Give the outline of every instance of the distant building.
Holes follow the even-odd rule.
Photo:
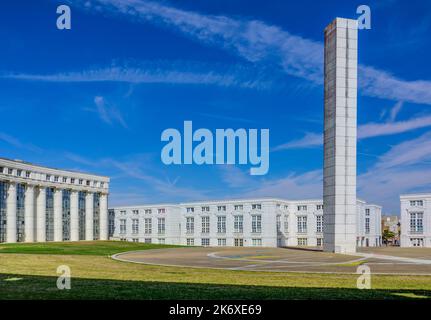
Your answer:
[[[109,210],[110,224],[110,238],[117,240],[151,243],[188,245],[189,246],[249,246],[268,247],[301,246],[322,247],[324,223],[323,216],[323,201],[318,199],[293,201],[278,199],[257,199],[208,201],[173,204],[160,204],[136,206],[116,207]],[[356,208],[356,246],[381,246],[381,207],[358,200]]]
[[[406,194],[400,196],[401,216],[401,247],[431,247],[431,193],[426,194]]]
[[[401,230],[400,225],[400,220],[399,216],[395,215],[386,215],[382,216],[382,234],[386,229],[394,234],[393,238],[388,240],[388,245],[399,245],[400,241],[400,234]]]

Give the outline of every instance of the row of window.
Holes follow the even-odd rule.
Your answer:
[[[157,213],[162,214],[166,213],[166,209],[164,208],[159,208],[158,210],[157,208]],[[153,213],[153,209],[144,209],[144,213],[147,214],[151,214]],[[137,215],[139,215],[140,211],[141,210],[135,209],[133,211],[132,209],[132,214]],[[127,211],[125,210],[120,210],[120,215],[126,215]]]
[[[423,207],[423,200],[411,200],[410,202],[410,206],[414,206]]]
[[[165,238],[159,238],[157,239],[158,243],[159,244],[165,244]],[[145,238],[144,241],[144,243],[151,244],[152,242],[152,238]],[[139,242],[139,238],[132,238],[132,242]],[[127,238],[120,238],[120,241],[127,241]]]
[[[261,233],[262,229],[262,215],[252,215],[251,232],[254,233]],[[244,221],[242,215],[235,215],[234,218],[234,233],[243,233],[244,227]],[[217,233],[226,233],[226,216],[217,216]],[[210,216],[205,216],[201,218],[201,233],[210,233]],[[193,234],[195,230],[195,217],[186,217],[186,234]]]
[[[239,247],[245,246],[244,245],[244,239],[240,238],[235,238],[234,241],[234,246]],[[262,239],[258,238],[253,238],[252,241],[252,245],[255,246],[262,246]],[[210,246],[210,238],[203,238],[202,237],[200,246]],[[226,239],[224,238],[218,238],[217,241],[217,246],[226,246],[227,244]],[[195,244],[195,239],[193,238],[187,238],[186,241],[186,245],[189,246],[194,246]]]
[[[157,221],[157,233],[160,234],[165,234],[166,228],[166,223],[165,218],[158,218]],[[152,218],[145,218],[144,221],[144,233],[147,234],[152,234],[153,230],[152,229]],[[120,219],[119,230],[120,234],[126,234],[127,232],[127,220],[125,219]],[[132,219],[132,234],[138,234],[139,232],[140,225],[139,223],[139,219]]]
[[[97,187],[104,188],[105,185],[103,181],[95,181],[80,179],[69,177],[59,176],[55,175],[53,176],[49,174],[43,174],[39,173],[46,181],[53,182],[59,182],[66,183],[83,185]],[[0,173],[17,176],[18,177],[33,178],[36,173],[26,170],[17,169],[0,167]]]
[[[236,205],[234,205],[234,211],[241,211],[244,209],[244,205],[240,204]],[[262,209],[262,205],[260,204],[251,204],[252,210],[260,210]],[[308,210],[308,206],[306,205],[298,205],[297,208],[298,211],[306,211]],[[221,205],[216,207],[218,212],[226,211],[226,205]],[[187,213],[194,213],[195,211],[195,207],[187,207],[186,210]],[[202,206],[201,209],[202,212],[208,212],[210,211],[210,207],[208,206]],[[323,210],[323,204],[319,204],[315,206],[317,210]],[[288,205],[284,205],[284,209],[288,209]],[[279,204],[277,204],[277,208],[279,208],[282,206]]]

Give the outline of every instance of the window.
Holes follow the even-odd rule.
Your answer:
[[[139,232],[139,219],[132,219],[132,233],[134,234],[138,234]]]
[[[145,238],[144,241],[145,243],[150,244],[152,243],[152,239],[150,238]]]
[[[165,238],[158,238],[158,243],[161,244],[165,244]]]
[[[202,219],[202,226],[201,224],[202,233],[210,233],[210,217],[208,216],[204,216],[200,219]]]
[[[234,210],[239,211],[239,210],[243,210],[243,205],[234,205]]]
[[[55,176],[54,178],[54,182],[58,182],[59,180],[59,176]]]
[[[370,214],[370,209],[368,208],[364,210],[366,211],[365,212],[366,216],[369,216]]]
[[[298,246],[307,246],[307,238],[299,238],[297,239],[298,243]]]
[[[241,238],[235,238],[234,241],[234,246],[238,247],[242,247],[243,245],[243,239]]]
[[[252,233],[261,233],[261,215],[253,215],[252,218]]]
[[[241,215],[237,215],[235,216],[234,217],[234,232],[237,233],[243,233],[243,216]]]
[[[89,186],[90,186],[90,180],[86,180],[86,185]]]
[[[209,212],[210,211],[210,207],[208,206],[204,206],[200,209],[202,209],[202,212]]]
[[[371,218],[367,217],[365,219],[365,233],[368,234],[370,233],[370,219]]]
[[[187,217],[186,220],[186,233],[189,234],[193,234],[194,232],[194,217]]]
[[[218,238],[217,240],[218,246],[226,246],[226,239],[224,238]]]
[[[305,216],[299,216],[298,215],[297,220],[298,233],[307,233],[307,217]]]
[[[298,208],[298,211],[307,211],[307,205],[300,205],[296,208]]]
[[[125,215],[126,213],[126,211],[125,210],[121,210],[120,213],[121,215]]]
[[[104,182],[100,182],[100,187],[103,188],[104,188]]]
[[[71,184],[75,184],[75,178],[71,178]]]
[[[209,246],[210,244],[210,239],[208,238],[202,238],[201,241],[201,245],[204,246]]]
[[[31,172],[30,171],[26,171],[26,178],[30,178],[31,176]],[[0,170],[1,173],[3,171],[1,170]]]
[[[290,216],[286,215],[284,217],[284,230],[285,232],[289,232],[289,217]]]
[[[51,180],[51,176],[50,175],[46,175],[46,181],[50,181]]]
[[[252,241],[252,245],[255,246],[262,246],[262,239],[257,238],[253,238]]]
[[[13,169],[12,168],[8,168],[8,174],[11,175],[13,174]],[[48,177],[47,180],[49,180]]]
[[[146,214],[151,214],[152,212],[152,210],[150,209],[145,209],[144,212]]]
[[[423,212],[411,212],[410,215],[410,233],[418,234],[419,233],[423,233]]]
[[[287,210],[288,209],[288,205],[284,205],[284,209]]]
[[[158,218],[158,234],[162,235],[165,234],[165,218]]]
[[[120,219],[120,234],[125,234],[126,232],[126,219]]]
[[[139,210],[135,210],[137,209],[133,210],[132,209],[132,213],[135,215],[138,215],[139,214]]]
[[[187,207],[186,209],[187,213],[193,213],[194,212],[194,208],[192,207]]]
[[[62,180],[63,183],[66,183],[67,181],[67,177],[63,177]]]
[[[165,211],[166,213],[165,208],[159,208],[158,211],[159,214],[165,213]]]
[[[410,241],[412,246],[417,247],[422,247],[424,245],[423,240],[423,238],[411,238]]]
[[[83,179],[79,179],[78,183],[80,184],[78,185],[82,185],[83,183]]]
[[[187,246],[194,246],[194,239],[192,238],[187,238],[186,241]]]
[[[22,170],[19,170],[18,168],[17,172],[17,176],[20,177],[22,176]]]
[[[132,241],[135,242],[139,242],[139,239],[137,238],[133,238]]]
[[[316,206],[317,210],[323,210],[323,204],[319,204]]]
[[[323,215],[317,215],[316,218],[316,232],[318,233],[322,233],[323,231]]]
[[[323,239],[321,238],[317,238],[317,246],[321,247],[323,244]]]
[[[423,205],[423,200],[413,200],[411,201],[410,202],[410,206],[417,206],[422,207]]]
[[[278,215],[276,217],[276,226],[277,232],[281,232],[281,217],[282,216]]]
[[[2,167],[0,167],[0,173],[3,173],[4,172],[4,168]]]
[[[145,218],[144,221],[144,233],[147,234],[151,234],[152,232],[152,219],[150,218]]]
[[[218,206],[218,210],[219,212],[222,211],[226,211],[226,206]]]
[[[226,233],[226,216],[218,216],[217,219],[217,232],[220,233]]]
[[[261,204],[252,204],[252,209],[255,210],[261,210]]]

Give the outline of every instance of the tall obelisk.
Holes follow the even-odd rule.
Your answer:
[[[324,67],[324,179],[323,183],[324,219],[324,251],[340,253],[354,253],[356,249],[356,156],[357,134],[357,51],[358,25],[356,20],[337,18],[325,28]]]

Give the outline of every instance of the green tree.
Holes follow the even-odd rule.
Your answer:
[[[383,231],[382,238],[384,243],[387,243],[395,237],[395,233],[392,232],[387,229],[386,229],[384,230]]]

